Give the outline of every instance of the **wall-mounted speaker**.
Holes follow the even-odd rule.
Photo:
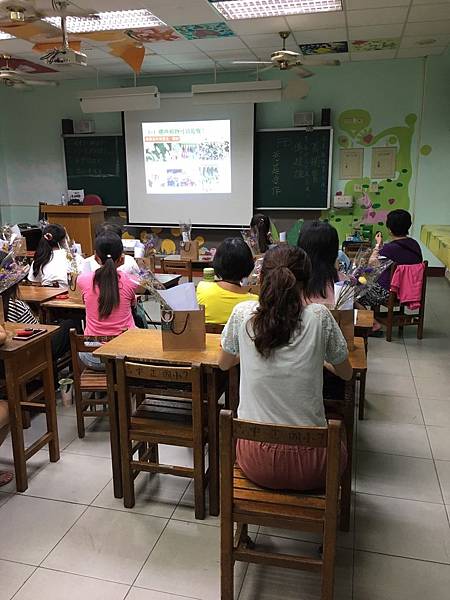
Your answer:
[[[74,132],[74,124],[72,119],[62,119],[61,123],[62,125],[62,134],[65,135],[73,134]]]
[[[323,108],[321,112],[321,126],[331,126],[331,109],[329,108]]]

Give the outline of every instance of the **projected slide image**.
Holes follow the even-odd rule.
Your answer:
[[[143,146],[144,150],[146,185],[147,194],[176,194],[231,193],[231,187],[230,120],[211,120],[205,121],[151,123],[142,123]]]

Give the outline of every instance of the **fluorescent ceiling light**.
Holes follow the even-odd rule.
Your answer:
[[[342,0],[208,0],[227,20],[279,16],[336,11],[342,11]]]
[[[15,37],[5,32],[0,31],[0,40],[13,39],[11,38]]]
[[[69,33],[83,33],[101,31],[131,29],[137,29],[165,25],[164,23],[149,11],[145,9],[137,9],[133,10],[100,12],[94,18],[70,16],[67,17],[67,29]],[[57,27],[60,27],[60,17],[49,17],[44,19],[46,21]]]

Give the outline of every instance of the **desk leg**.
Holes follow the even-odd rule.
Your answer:
[[[49,443],[49,454],[51,462],[57,462],[60,458],[59,440],[56,407],[56,403],[55,388],[53,372],[53,360],[50,339],[45,342],[45,350],[47,368],[43,373],[43,380],[44,396],[46,400],[46,413],[47,431],[52,433],[52,437]]]
[[[214,369],[207,369],[207,388],[208,410],[208,447],[209,469],[209,511],[211,515],[215,516],[219,515],[219,446],[218,439],[219,435],[218,420],[218,379],[217,374]]]
[[[354,412],[355,414],[355,375],[351,381],[347,382],[345,388],[345,413],[344,422],[346,427],[347,449],[348,458],[346,468],[342,477],[341,498],[341,505],[340,528],[343,531],[349,531],[350,525],[351,499],[352,490],[353,450]]]
[[[359,372],[359,409],[358,416],[359,420],[363,420],[365,411],[365,399],[366,377],[366,370],[364,370]]]
[[[120,445],[117,395],[115,391],[116,378],[115,369],[115,364],[113,360],[105,360],[108,390],[109,408],[110,436],[113,483],[114,498],[123,498],[122,475]]]
[[[21,386],[17,385],[17,377],[13,360],[4,359],[7,398],[8,402],[10,429],[11,433],[17,492],[24,492],[28,486],[25,453],[22,417],[22,412],[20,404],[21,398]]]

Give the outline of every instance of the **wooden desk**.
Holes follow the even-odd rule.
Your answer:
[[[218,441],[217,402],[220,385],[221,372],[218,365],[220,350],[220,334],[206,334],[206,348],[202,351],[191,351],[187,350],[163,351],[161,332],[154,330],[134,329],[126,332],[107,343],[95,351],[94,355],[99,356],[106,364],[108,379],[108,388],[114,396],[110,401],[111,410],[116,413],[112,419],[117,425],[117,399],[115,393],[116,380],[115,369],[115,358],[120,355],[132,360],[162,364],[167,363],[176,364],[197,363],[202,365],[206,371],[207,377],[208,422],[210,479],[210,514],[218,514],[218,490],[219,464]],[[348,529],[350,516],[351,483],[355,396],[354,392],[356,375],[367,370],[367,361],[363,338],[355,338],[354,350],[350,352],[349,358],[354,371],[353,380],[348,384],[344,401],[336,401],[331,408],[341,413],[346,426],[348,453],[348,464],[344,474],[342,495],[344,508],[342,518],[343,527]],[[116,497],[122,497],[120,466],[120,462],[113,467]],[[118,444],[118,431],[111,431],[111,445]]]
[[[77,318],[82,318],[80,314],[74,315],[73,313],[85,312],[85,305],[79,290],[73,291],[69,290],[69,299],[63,300],[52,299],[42,303],[41,307],[43,314],[43,322],[50,323],[56,316],[60,316],[67,313],[67,317],[71,314]],[[177,285],[181,279],[181,275],[162,274],[155,274],[158,281],[164,285],[165,289],[169,289]]]
[[[356,309],[355,336],[363,338],[366,355],[368,350],[368,340],[369,334],[372,330],[375,321],[374,316],[374,311],[369,310]],[[365,403],[366,373],[367,371],[363,370],[358,372],[359,386],[359,418],[361,421],[364,417]]]
[[[51,336],[59,328],[55,326],[35,326],[35,328],[44,329],[45,333],[31,340],[20,341],[11,339],[17,330],[22,329],[30,325],[12,323],[4,323],[8,338],[4,345],[0,346],[0,358],[3,362],[5,373],[5,381],[9,411],[9,415],[16,479],[16,486],[18,493],[26,490],[28,486],[26,466],[26,461],[45,445],[49,446],[50,462],[56,462],[60,458],[57,425],[55,391],[54,387],[51,342]],[[39,376],[43,379],[43,403],[34,405],[45,411],[47,423],[47,432],[32,444],[29,448],[25,448],[23,433],[22,408],[27,408],[26,383]]]
[[[39,321],[44,322],[44,317],[41,306],[44,303],[64,292],[65,291],[59,288],[27,285],[19,285],[19,298],[31,306],[32,310],[38,315]]]

